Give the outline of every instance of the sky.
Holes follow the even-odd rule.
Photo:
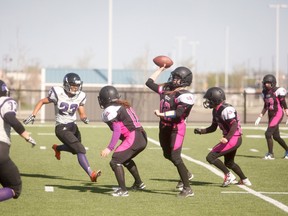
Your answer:
[[[230,71],[237,67],[244,67],[249,70],[275,70],[276,54],[276,9],[268,6],[272,4],[284,4],[288,6],[288,0],[132,0],[0,0],[0,68],[20,68],[24,65],[38,64],[42,67],[74,67],[83,66],[91,68],[107,69],[110,61],[112,69],[122,69],[131,66],[137,59],[146,57],[149,69],[155,67],[152,60],[156,55],[169,55],[175,63],[173,66],[181,66],[182,61],[192,59],[197,62],[196,70],[200,72],[211,71],[222,71],[226,68]],[[288,74],[288,8],[280,8],[279,13],[279,66],[281,71]],[[111,58],[109,58],[109,2],[112,2],[111,24],[112,46]]]

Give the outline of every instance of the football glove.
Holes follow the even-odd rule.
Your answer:
[[[261,117],[258,117],[255,122],[256,127],[260,122],[261,120]]]
[[[22,122],[26,125],[29,124],[31,121],[31,124],[33,124],[35,120],[35,115],[32,114]]]
[[[200,134],[201,136],[202,133],[200,128],[195,128],[194,130],[194,134]]]
[[[36,142],[32,137],[28,137],[30,138],[26,139],[26,141],[32,144],[32,147],[35,147],[36,143]]]
[[[89,119],[87,117],[82,119],[81,120],[86,124],[90,123],[89,122]]]

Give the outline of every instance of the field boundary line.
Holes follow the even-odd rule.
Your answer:
[[[262,194],[244,185],[235,185],[242,189],[255,196],[266,201],[267,202],[272,204],[278,208],[288,213],[288,206],[276,200]],[[182,157],[183,158],[189,161],[199,165],[209,170],[213,173],[222,178],[223,178],[223,173],[214,167],[201,161],[194,159],[182,153],[181,155]],[[160,143],[157,141],[153,139],[148,137],[148,141],[156,145],[160,146]]]

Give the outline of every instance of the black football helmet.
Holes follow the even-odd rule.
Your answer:
[[[73,95],[78,95],[81,91],[82,90],[82,86],[83,82],[82,83],[81,79],[78,74],[74,73],[69,73],[64,76],[63,83],[64,90],[68,93],[69,93]],[[75,91],[74,92],[71,88],[71,86],[78,86],[78,89]]]
[[[185,67],[178,67],[173,71],[172,71],[170,76],[168,80],[168,83],[170,87],[172,90],[176,88],[181,87],[190,86],[192,82],[193,78],[193,74],[192,74],[191,70]],[[173,82],[173,80],[180,80],[180,83]]]
[[[266,89],[266,88],[265,84],[268,83],[270,83],[272,88],[276,87],[277,82],[275,76],[271,74],[267,74],[269,75],[265,75],[263,78],[262,85],[263,83],[263,88]]]
[[[120,99],[120,96],[117,90],[114,86],[109,86],[109,85],[102,88],[99,93],[98,100],[100,107],[103,109],[109,106],[111,103],[115,102]]]
[[[7,86],[4,81],[0,80],[0,97],[5,96],[9,96],[10,94],[10,92]]]
[[[225,94],[223,90],[221,88],[217,87],[210,87],[206,92],[203,98],[206,99],[203,103],[203,105],[206,109],[211,108],[209,109],[213,108],[218,105],[222,102],[226,100]]]

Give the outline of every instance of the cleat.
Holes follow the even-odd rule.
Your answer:
[[[288,159],[288,151],[286,151],[284,157],[284,159]]]
[[[92,183],[93,182],[97,182],[97,179],[100,175],[101,177],[101,170],[99,170],[96,172],[94,171],[92,172],[90,178]]]
[[[252,186],[252,184],[248,178],[244,179],[242,179],[237,183],[240,185]]]
[[[122,188],[118,187],[112,187],[112,190],[115,192],[120,189]]]
[[[190,197],[194,196],[194,193],[191,188],[183,188],[183,190],[178,194],[178,198],[179,197],[183,198]]]
[[[234,174],[230,172],[224,176],[224,181],[222,185],[222,187],[227,187],[228,185],[233,183],[236,179],[237,178],[233,175]]]
[[[146,187],[146,185],[142,182],[139,184],[134,183],[131,188],[133,190],[144,190]]]
[[[112,196],[117,197],[125,197],[129,196],[129,194],[127,190],[126,191],[121,189],[121,188],[117,190],[112,193]]]
[[[176,189],[180,191],[182,191],[184,186],[183,182],[181,181],[183,180],[179,180],[176,186]],[[188,179],[191,180],[195,177],[194,176],[192,173],[188,172]]]
[[[268,160],[274,160],[275,159],[273,154],[269,153],[267,153],[264,157],[263,159]]]
[[[61,152],[57,150],[58,145],[56,144],[55,143],[52,147],[53,151],[54,149],[56,159],[59,160],[61,159]]]

